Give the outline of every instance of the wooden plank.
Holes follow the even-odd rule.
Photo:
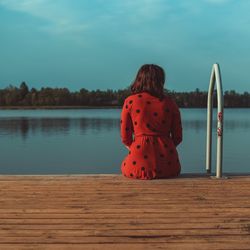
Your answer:
[[[101,244],[106,243],[121,243],[125,244],[130,243],[142,243],[146,244],[151,243],[194,243],[192,244],[201,243],[207,243],[211,242],[218,243],[226,243],[229,245],[234,244],[236,250],[239,242],[246,244],[250,244],[249,235],[230,234],[224,235],[212,234],[202,234],[198,235],[185,233],[185,235],[174,235],[170,234],[166,235],[131,235],[131,234],[120,236],[119,235],[113,236],[105,236],[105,234],[102,236],[85,236],[87,237],[79,236],[56,236],[55,234],[47,232],[48,233],[38,236],[33,236],[19,237],[15,236],[7,237],[0,238],[1,244],[44,244],[44,242],[48,243],[61,244],[100,244],[100,250],[101,248]]]
[[[59,229],[29,230],[25,229],[21,230],[0,230],[0,242],[4,243],[8,242],[14,238],[18,240],[27,240],[34,241],[38,238],[43,239],[41,238],[47,239],[48,235],[53,235],[54,240],[59,239],[64,237],[73,241],[76,238],[80,238],[83,242],[86,237],[99,238],[97,237],[108,238],[112,237],[121,238],[126,237],[128,241],[132,241],[136,238],[143,238],[166,239],[170,237],[176,237],[180,238],[188,236],[191,237],[210,237],[218,236],[227,238],[230,237],[239,237],[243,240],[249,240],[249,235],[248,231],[240,229],[230,228],[229,229],[217,228],[182,229],[158,229],[156,230],[150,229],[88,229],[81,228],[83,229],[74,229],[70,230],[66,229]]]
[[[0,248],[6,250],[35,250],[33,249],[40,250],[66,250],[70,249],[75,250],[95,250],[104,249],[127,250],[127,249],[134,250],[142,250],[163,249],[167,249],[178,250],[182,249],[189,250],[209,250],[214,249],[212,250],[220,249],[235,250],[235,245],[230,245],[226,243],[215,243],[211,242],[209,243],[163,243],[146,243],[148,244],[141,243],[137,243],[133,244],[129,243],[125,244],[113,244],[115,243],[107,244],[105,243],[100,246],[100,244],[42,244],[22,244],[16,245],[4,244],[0,244]],[[249,250],[249,245],[239,242],[237,245],[237,250]]]
[[[111,214],[109,215],[103,214],[65,213],[60,213],[60,211],[57,213],[9,213],[1,214],[1,224],[8,223],[14,223],[16,219],[21,220],[23,219],[22,223],[27,222],[26,219],[42,220],[45,224],[47,220],[54,223],[64,221],[64,223],[74,223],[74,219],[78,224],[83,222],[88,223],[140,223],[178,223],[190,223],[195,222],[199,223],[216,222],[225,222],[223,223],[235,222],[239,223],[243,222],[249,222],[250,218],[240,214],[236,213],[227,213],[219,215],[214,216],[213,217],[214,213],[203,213],[181,214],[171,214],[168,216],[164,214],[162,215],[150,214],[144,215],[146,214],[136,214],[132,217],[127,214]]]
[[[51,221],[47,220],[29,220],[22,222],[17,220],[5,223],[1,223],[0,230],[0,235],[20,232],[22,233],[26,230],[37,230],[35,231],[44,230],[95,230],[107,230],[111,229],[116,230],[162,230],[185,230],[183,229],[192,230],[196,229],[203,230],[231,230],[248,233],[249,222],[228,222],[230,223],[222,222],[206,222],[200,223],[200,222],[172,223],[159,223],[161,222],[153,223],[144,223],[140,221],[136,222],[125,222],[121,223],[117,220],[112,223],[104,222],[99,223],[95,221],[91,222],[79,221],[78,223],[76,220],[72,221],[57,220],[51,219]]]

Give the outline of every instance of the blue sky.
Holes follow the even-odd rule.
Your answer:
[[[114,89],[125,88],[132,82],[138,69],[142,64],[149,63],[160,64],[165,70],[167,75],[166,88],[182,92],[196,89],[207,90],[212,63],[220,62],[224,90],[234,89],[239,92],[250,91],[250,75],[249,71],[250,63],[250,0],[244,0],[90,0],[0,0],[0,89],[10,84],[19,85],[21,81],[26,81],[29,86],[38,88],[42,86],[61,87],[67,87],[72,90],[77,90],[81,88],[94,89]]]

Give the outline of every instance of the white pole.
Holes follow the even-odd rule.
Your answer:
[[[215,78],[214,70],[214,66],[213,65],[210,79],[209,88],[208,92],[207,103],[207,135],[206,154],[206,169],[207,173],[211,173],[211,161],[212,143],[212,123],[213,105],[213,94]]]
[[[221,77],[219,65],[217,64],[214,65],[215,69],[215,77],[217,86],[217,152],[216,171],[216,176],[217,178],[221,178],[222,176],[222,168],[223,150],[223,121],[224,115],[223,108],[224,104],[223,99],[223,94]]]
[[[211,173],[211,163],[212,141],[212,123],[213,101],[213,92],[216,81],[217,95],[217,146],[216,177],[221,179],[222,175],[222,168],[223,146],[223,94],[221,77],[219,65],[218,64],[214,64],[212,68],[209,87],[207,105],[207,131],[206,154],[206,167],[207,173]]]

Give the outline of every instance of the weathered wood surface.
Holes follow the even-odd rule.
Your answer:
[[[55,250],[72,249],[158,249],[250,249],[250,176],[236,176],[229,179],[216,180],[205,177],[185,176],[175,179],[145,181],[128,179],[118,175],[75,175],[70,176],[0,176],[0,250],[11,249],[51,249]]]

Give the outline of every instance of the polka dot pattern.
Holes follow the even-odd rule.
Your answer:
[[[180,115],[178,108],[174,102],[169,97],[165,97],[161,99],[155,97],[145,92],[133,95],[132,95],[127,98],[123,107],[120,121],[122,142],[123,141],[129,148],[128,154],[123,161],[121,169],[124,176],[137,179],[141,179],[164,178],[177,176],[180,172],[180,164],[178,154],[175,148],[176,141],[182,141],[182,131]]]

